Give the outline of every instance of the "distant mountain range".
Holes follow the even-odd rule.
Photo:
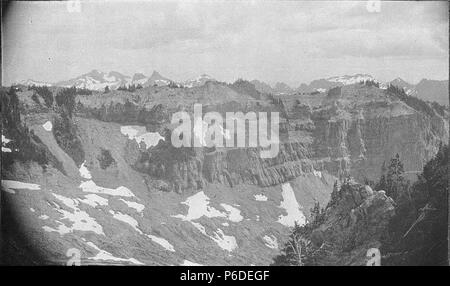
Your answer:
[[[203,85],[208,81],[217,81],[209,75],[203,74],[193,79],[178,83],[170,79],[163,76],[155,70],[150,76],[147,76],[142,73],[136,73],[132,76],[125,75],[115,71],[108,72],[108,73],[97,70],[92,70],[90,72],[68,80],[60,81],[55,83],[41,82],[30,79],[19,82],[19,84],[27,85],[52,86],[70,87],[74,86],[78,88],[84,88],[92,90],[103,90],[107,86],[111,89],[116,89],[121,86],[136,85],[140,84],[144,87],[151,86],[166,86],[172,83],[189,88]]]
[[[350,75],[338,76],[314,80],[308,84],[304,83],[300,84],[296,89],[283,82],[278,82],[273,86],[260,80],[252,80],[251,82],[259,92],[278,94],[305,93],[318,92],[322,93],[327,92],[330,88],[352,84],[364,81],[371,80],[379,82],[381,88],[386,88],[388,84],[392,84],[396,86],[404,88],[407,94],[418,97],[424,100],[435,101],[441,104],[449,105],[448,80],[433,80],[423,79],[416,85],[409,83],[399,77],[387,83],[380,82],[368,74],[356,74]],[[116,89],[121,86],[136,85],[140,84],[144,87],[151,86],[166,86],[171,83],[175,83],[180,86],[190,88],[204,85],[207,81],[217,81],[209,75],[203,74],[193,79],[177,83],[170,79],[163,76],[155,70],[149,77],[141,73],[137,73],[132,76],[128,76],[115,71],[107,73],[96,70],[90,72],[79,76],[75,78],[54,83],[41,82],[30,79],[20,82],[20,84],[29,85],[63,86],[68,87],[74,86],[94,90],[103,90],[107,86],[111,89]]]
[[[314,80],[309,84],[302,83],[299,87],[293,88],[286,84],[278,82],[272,87],[268,84],[257,80],[251,81],[259,91],[264,92],[268,92],[276,94],[286,94],[298,92],[301,93],[309,93],[317,91],[320,92],[325,92],[331,88],[338,86],[340,86],[357,83],[358,82],[368,80],[375,80],[372,76],[365,74],[357,74],[353,75],[348,75],[332,77],[324,79],[320,79]]]
[[[273,87],[267,83],[256,80],[251,81],[255,86],[256,89],[262,92],[277,94],[306,93],[317,92],[323,93],[334,87],[347,85],[369,80],[375,81],[380,83],[380,88],[385,89],[389,83],[390,84],[403,88],[407,94],[413,96],[429,101],[434,101],[444,105],[449,105],[449,101],[448,80],[434,80],[422,79],[419,83],[415,85],[407,82],[401,78],[397,78],[389,82],[385,83],[379,81],[370,75],[366,74],[357,74],[353,75],[346,75],[314,80],[309,84],[302,83],[299,87],[293,88],[284,83],[276,83]]]
[[[160,86],[170,85],[171,80],[160,75],[158,72],[154,71],[150,77],[147,76],[141,73],[135,73],[132,77],[122,74],[118,72],[112,71],[108,73],[96,70],[92,70],[91,72],[82,75],[72,79],[66,81],[62,81],[52,84],[58,86],[64,86],[68,87],[75,86],[79,88],[85,88],[93,90],[102,90],[107,86],[111,89],[116,89],[122,86],[133,85],[131,84],[146,86],[151,86],[155,85]]]
[[[422,79],[418,84],[414,85],[409,83],[405,81],[400,78],[398,78],[391,82],[391,84],[404,88],[407,94],[410,95],[415,96],[424,100],[430,101],[434,101],[444,105],[449,105],[449,84],[448,80],[434,80]]]

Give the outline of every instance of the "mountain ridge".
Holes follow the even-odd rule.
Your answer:
[[[255,79],[250,81],[259,92],[268,93],[278,95],[297,93],[303,94],[308,93],[325,93],[332,88],[357,83],[363,81],[375,81],[379,83],[381,88],[385,89],[390,84],[404,89],[407,95],[414,96],[429,101],[434,101],[440,104],[449,106],[448,91],[448,80],[441,80],[423,79],[416,84],[412,84],[399,77],[387,82],[383,82],[378,80],[369,74],[355,74],[349,75],[335,76],[312,80],[309,84],[303,83],[295,88],[283,82],[277,82],[273,86],[263,81]],[[175,83],[179,86],[189,88],[201,86],[210,81],[218,81],[206,73],[189,80],[177,82],[163,76],[157,71],[153,71],[150,77],[142,73],[136,73],[132,76],[125,75],[116,71],[105,72],[94,69],[91,71],[71,79],[54,83],[42,82],[29,79],[18,83],[25,85],[35,85],[56,86],[84,88],[94,90],[103,90],[107,86],[111,89],[116,89],[122,86],[132,85],[153,86],[167,86],[171,83]]]

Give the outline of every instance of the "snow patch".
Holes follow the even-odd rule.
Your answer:
[[[146,236],[154,242],[158,244],[164,248],[165,249],[169,251],[175,252],[173,245],[171,245],[168,241],[163,238],[157,237],[153,235],[145,234],[139,229],[139,225],[137,221],[132,217],[126,214],[124,214],[120,212],[115,212],[111,210],[109,211],[113,216],[114,218],[118,220],[126,223],[130,225],[137,232],[142,235]]]
[[[2,133],[1,138],[2,138],[1,141],[2,139],[2,144],[7,144],[13,140],[6,138]]]
[[[243,218],[240,213],[240,210],[229,205],[222,203],[223,204],[219,204],[229,213],[228,215],[228,219],[233,222],[239,222],[243,220]]]
[[[219,217],[227,217],[227,215],[221,212],[214,208],[209,206],[209,199],[202,190],[194,195],[187,198],[185,202],[181,203],[188,206],[188,212],[186,216],[180,214],[172,217],[174,217],[189,221],[195,220],[200,218],[204,216],[208,218]]]
[[[322,178],[322,172],[320,171],[313,170],[314,177],[315,176],[321,178]]]
[[[209,206],[209,198],[202,190],[194,195],[187,198],[185,202],[181,203],[188,206],[188,211],[187,215],[181,215],[181,214],[173,216],[174,217],[179,218],[183,220],[190,221],[198,219],[204,216],[208,218],[221,217],[226,218],[233,222],[239,222],[243,220],[243,218],[240,213],[240,210],[234,207],[224,203],[220,204],[224,209],[227,213],[222,212],[218,210],[213,207]]]
[[[130,140],[134,140],[139,144],[142,142],[146,143],[145,144],[147,149],[151,147],[156,146],[159,142],[161,140],[165,141],[165,138],[161,136],[158,132],[147,132],[145,126],[132,125],[130,126],[121,126],[121,133],[127,136]]]
[[[267,201],[268,199],[265,195],[259,194],[258,194],[254,196],[256,201]]]
[[[175,250],[172,244],[171,244],[166,240],[163,238],[158,237],[151,235],[147,235],[149,234],[145,235],[148,237],[154,242],[158,244],[167,250],[173,252],[175,252]]]
[[[223,250],[232,251],[237,247],[236,239],[232,236],[226,236],[220,228],[214,232],[213,236],[208,235],[204,227],[199,223],[193,221],[204,216],[208,218],[220,217],[227,218],[231,221],[236,222],[242,221],[243,218],[240,214],[239,210],[227,204],[220,204],[228,213],[228,214],[221,212],[214,208],[209,206],[209,199],[202,190],[194,195],[187,198],[185,202],[181,202],[189,207],[187,215],[178,215],[172,216],[189,222],[203,234],[207,236],[217,243]]]
[[[6,147],[5,145],[12,141],[13,140],[11,140],[7,138],[2,134],[2,152],[7,153],[8,153],[12,152],[11,148]],[[15,151],[18,151],[18,149],[15,149]]]
[[[86,161],[84,161],[81,165],[79,169],[79,172],[82,178],[87,179],[92,179],[92,177],[90,173],[90,172],[85,165]]]
[[[48,121],[42,125],[45,130],[48,131],[52,131],[53,126],[51,122],[49,121]]]
[[[122,258],[115,257],[110,253],[106,251],[102,250],[95,245],[95,244],[91,242],[87,242],[87,245],[93,248],[99,252],[93,257],[88,258],[94,260],[101,260],[105,261],[111,260],[109,261],[129,262],[138,265],[144,265],[143,263],[133,258],[126,259]]]
[[[106,199],[95,194],[87,194],[89,195],[85,195],[85,199],[79,199],[79,201],[86,204],[91,206],[95,208],[97,206],[104,206],[108,205],[108,199]]]
[[[296,221],[300,225],[304,225],[306,221],[305,215],[301,212],[300,207],[296,199],[294,191],[289,183],[283,183],[282,186],[282,197],[283,199],[279,207],[287,211],[287,216],[280,215],[278,221],[280,223],[286,226],[290,227],[294,227]]]
[[[237,245],[235,237],[225,235],[221,229],[219,229],[215,232],[213,237],[210,236],[210,238],[214,240],[221,248],[230,252],[237,248]]]
[[[124,214],[120,212],[115,212],[112,210],[111,210],[108,212],[114,216],[112,217],[118,220],[124,222],[128,224],[139,233],[142,234],[144,233],[138,228],[138,222],[132,217],[126,214]]]
[[[65,205],[73,211],[73,212],[58,208],[57,211],[63,215],[62,220],[69,220],[73,224],[69,227],[59,221],[55,221],[59,224],[57,228],[53,228],[48,226],[43,226],[43,229],[48,232],[57,232],[61,235],[74,232],[75,230],[82,231],[90,231],[95,233],[104,235],[104,233],[101,225],[98,224],[95,219],[89,216],[89,214],[84,211],[81,211],[78,207],[78,201],[64,196],[52,193],[53,195]]]
[[[101,187],[96,185],[96,183],[91,180],[90,180],[82,183],[81,183],[79,187],[85,192],[89,192],[93,193],[104,194],[114,196],[130,197],[134,197],[134,195],[128,188],[121,186],[117,188],[114,189]]]
[[[120,199],[120,201],[124,202],[127,206],[136,210],[137,212],[142,213],[143,209],[144,211],[145,206],[142,204],[135,202],[128,201],[123,199]]]
[[[184,260],[182,264],[179,265],[182,266],[204,266],[201,264],[197,264],[199,263],[192,262],[188,260]]]

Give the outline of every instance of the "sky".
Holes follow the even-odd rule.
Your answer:
[[[416,83],[423,78],[440,80],[449,78],[449,20],[447,2],[314,1],[116,1],[25,2],[14,3],[2,18],[2,84],[6,85],[28,79],[50,82],[70,79],[95,69],[107,72],[113,70],[129,75],[140,72],[149,76],[155,70],[172,80],[183,81],[205,73],[221,81],[231,82],[239,78],[261,80],[269,83],[284,82],[294,87],[312,80],[347,74],[367,73],[382,81],[388,81],[400,77],[411,83]]]

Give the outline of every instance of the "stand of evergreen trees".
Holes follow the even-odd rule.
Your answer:
[[[118,90],[132,92],[137,91],[135,90],[141,89],[144,87],[140,84],[134,85],[136,84],[130,84],[132,85],[124,86],[126,85],[120,86],[116,89]],[[105,94],[106,92],[106,87],[105,89]],[[108,89],[109,91],[109,86]]]
[[[43,99],[46,107],[51,108],[53,104],[54,99],[52,93],[47,86],[38,86],[34,85],[32,86],[28,86],[28,90],[33,90],[34,92],[32,96],[32,99],[39,104],[40,104],[38,97],[39,96]]]

